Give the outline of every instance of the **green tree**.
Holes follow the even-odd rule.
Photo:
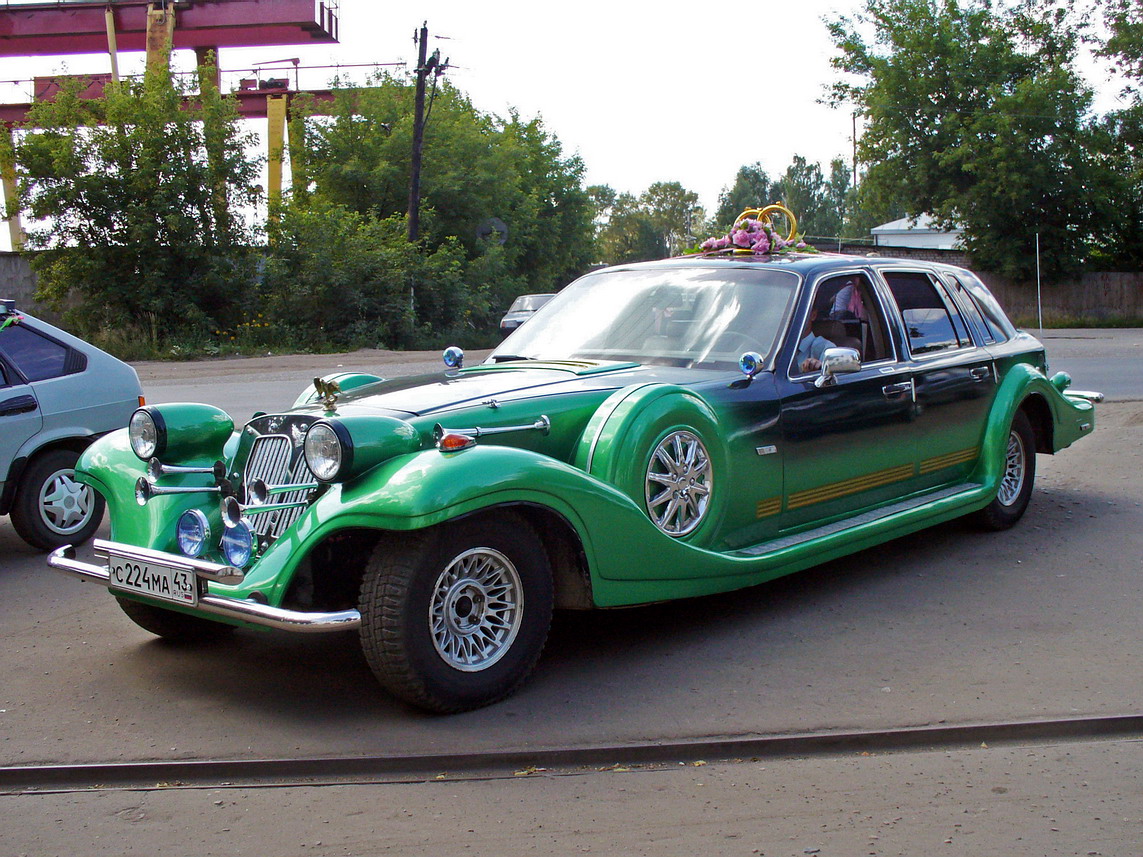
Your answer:
[[[640,199],[629,193],[619,193],[611,207],[607,222],[601,230],[597,242],[599,259],[609,264],[619,264],[660,259],[666,255],[662,237],[649,210],[643,205]]]
[[[777,201],[777,190],[768,175],[759,162],[740,167],[731,186],[723,190],[719,197],[719,204],[714,217],[713,230],[716,234],[725,234],[730,230],[739,214],[746,209],[759,207]]]
[[[504,120],[477,110],[463,93],[444,81],[433,98],[426,125],[421,186],[423,217],[422,241],[429,252],[449,241],[457,241],[469,262],[481,259],[482,270],[488,266],[488,225],[494,217],[508,227],[503,244],[493,255],[508,287],[543,292],[559,289],[591,263],[594,209],[582,182],[584,166],[578,157],[564,155],[561,145],[539,119],[525,121],[514,113]],[[413,123],[413,87],[403,79],[382,74],[367,88],[338,92],[330,117],[307,117],[296,132],[305,139],[305,150],[296,170],[301,176],[293,204],[303,206],[315,198],[380,220],[407,212]],[[511,300],[513,293],[493,295],[493,304]]]
[[[1090,207],[1076,204],[1088,197],[1095,177],[1092,124],[1086,120],[1092,97],[1074,67],[1081,27],[1064,6],[1049,0],[1028,0],[1012,7],[982,1],[963,4],[957,0],[866,0],[864,11],[852,19],[839,17],[828,25],[839,52],[833,65],[854,79],[834,84],[832,100],[855,102],[867,121],[858,147],[862,162],[870,165],[864,178],[868,198],[888,207],[894,199],[904,201],[908,214],[932,213],[941,223],[962,225],[967,246],[976,264],[1018,278],[1034,271],[1036,233],[1042,234],[1044,271],[1049,278],[1075,269],[1085,258],[1094,230]]]
[[[1108,114],[1099,126],[1104,143],[1100,148],[1105,154],[1100,163],[1103,173],[1099,185],[1104,191],[1097,200],[1099,221],[1105,225],[1105,242],[1096,247],[1093,262],[1104,269],[1143,270],[1143,7],[1135,0],[1112,0],[1106,6],[1105,19],[1110,35],[1100,53],[1114,62],[1120,72],[1127,77],[1128,83],[1123,94],[1127,106]]]
[[[698,203],[698,195],[686,189],[678,182],[656,182],[638,197],[628,193],[617,194],[608,210],[606,223],[601,226],[597,240],[598,256],[607,263],[614,264],[660,259],[683,252],[693,246],[700,234],[706,230],[704,211]],[[597,190],[599,199],[608,199],[607,194]]]
[[[271,231],[273,251],[267,257],[261,284],[259,305],[295,345],[317,348],[340,347],[377,347],[400,348],[439,346],[456,337],[470,333],[474,321],[488,313],[488,285],[473,287],[466,281],[464,252],[457,241],[448,241],[430,252],[407,241],[406,220],[400,215],[382,219],[323,200],[314,200],[309,206],[288,208]]]
[[[97,336],[105,327],[145,332],[155,346],[172,330],[207,332],[212,326],[228,324],[238,315],[253,278],[252,233],[241,213],[257,203],[257,161],[247,154],[252,142],[241,130],[233,100],[219,95],[210,70],[203,77],[197,97],[185,98],[166,73],[148,73],[145,80],[108,84],[104,99],[81,100],[78,80],[64,87],[53,102],[35,102],[11,152],[19,175],[20,205],[34,218],[27,235],[32,265],[38,276],[38,298],[57,307],[78,298],[79,303],[67,311],[68,322],[84,335]]]

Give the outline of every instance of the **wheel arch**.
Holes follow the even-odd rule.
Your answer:
[[[1043,396],[1037,393],[1031,393],[1021,403],[1019,409],[1025,413],[1032,427],[1036,442],[1036,452],[1049,454],[1054,451],[1053,438],[1054,422],[1049,404]]]
[[[38,458],[55,450],[64,449],[80,454],[99,437],[95,435],[85,436],[68,435],[50,439],[32,448],[25,448],[12,460],[0,499],[0,515],[9,513],[15,500],[17,490],[28,467]],[[94,485],[92,490],[98,490]]]
[[[328,534],[312,547],[293,572],[282,602],[284,606],[314,610],[342,609],[359,588],[370,555],[377,545],[387,540],[396,541],[407,538],[412,531],[349,527]],[[543,544],[552,573],[556,607],[563,609],[589,609],[594,606],[591,579],[584,547],[574,527],[560,512],[536,503],[509,502],[481,508],[426,527],[421,532],[435,531],[460,521],[512,512],[524,519],[536,532]]]

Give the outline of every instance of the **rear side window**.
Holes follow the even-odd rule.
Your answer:
[[[975,302],[989,326],[993,331],[997,341],[1006,341],[1016,334],[1016,329],[1004,312],[1000,305],[987,287],[970,273],[965,270],[963,278],[964,286]]]
[[[82,370],[85,360],[65,346],[21,324],[16,324],[4,329],[0,334],[0,349],[9,362],[16,366],[29,382],[33,382],[61,376]]]
[[[906,330],[910,352],[914,355],[920,355],[955,349],[970,344],[964,323],[955,309],[944,300],[927,274],[916,272],[886,272],[885,277],[900,311]]]
[[[979,307],[971,294],[955,276],[947,275],[948,280],[951,284],[960,304],[985,344],[994,344],[997,338],[996,332],[981,312]]]

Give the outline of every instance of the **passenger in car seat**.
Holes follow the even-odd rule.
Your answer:
[[[794,364],[797,372],[804,373],[814,371],[821,368],[821,359],[826,349],[836,347],[834,342],[821,336],[816,335],[812,330],[814,322],[818,319],[818,311],[816,307],[811,307],[809,316],[806,323],[795,355]]]
[[[857,285],[857,280],[850,278],[836,294],[829,317],[838,320],[852,319],[865,320],[867,316],[862,297]]]

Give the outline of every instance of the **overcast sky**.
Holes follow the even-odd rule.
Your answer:
[[[305,65],[416,62],[413,33],[427,18],[433,47],[452,62],[447,76],[483,110],[503,116],[513,107],[526,119],[539,115],[569,153],[579,154],[587,167],[587,181],[638,194],[655,181],[678,181],[698,195],[709,211],[740,166],[758,161],[775,178],[797,153],[827,168],[831,158],[852,158],[852,119],[848,108],[833,109],[818,103],[835,74],[828,63],[833,51],[821,18],[857,9],[859,0],[806,0],[782,4],[767,0],[750,3],[633,3],[620,0],[582,0],[574,4],[513,0],[340,0],[340,44],[221,50],[220,67],[225,70],[296,56]],[[66,59],[0,60],[0,79],[14,79],[62,69],[77,73],[109,71],[106,56],[90,55]],[[1108,108],[1114,88],[1093,65],[1091,81],[1105,92],[1100,109]],[[324,87],[331,71],[302,72],[301,86]],[[120,57],[123,72],[141,71],[140,53]],[[16,88],[0,86],[0,101],[23,101]],[[189,68],[194,55],[184,52],[175,62]]]

